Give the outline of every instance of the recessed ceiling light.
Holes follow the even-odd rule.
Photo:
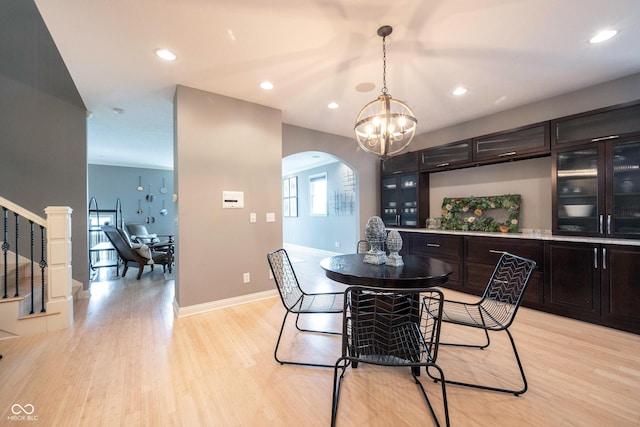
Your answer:
[[[464,87],[458,87],[452,91],[452,94],[458,96],[462,95],[466,93],[467,93],[468,89]]]
[[[169,61],[173,61],[177,58],[176,54],[171,51],[167,49],[155,49],[155,54],[162,59]]]
[[[603,42],[608,40],[612,38],[616,35],[617,35],[617,31],[615,30],[603,30],[605,31],[601,31],[594,36],[589,40],[589,43],[594,44]]]
[[[265,90],[270,90],[274,88],[274,86],[271,82],[267,81],[264,81],[260,83],[260,87]]]
[[[339,108],[339,104],[336,103],[336,102],[332,102],[328,104],[328,108],[331,109],[335,109]]]

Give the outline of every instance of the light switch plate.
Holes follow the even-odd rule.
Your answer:
[[[271,212],[266,214],[266,222],[275,222],[275,213]]]

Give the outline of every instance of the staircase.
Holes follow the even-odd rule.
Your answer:
[[[49,207],[45,208],[46,218],[42,218],[4,198],[0,197],[1,218],[3,225],[0,229],[0,243],[3,249],[0,253],[0,340],[18,336],[33,335],[49,331],[67,328],[73,323],[73,296],[71,272],[71,209],[67,207]],[[22,254],[16,258],[15,252]],[[21,255],[25,253],[28,258]]]
[[[0,339],[18,336],[32,335],[47,330],[45,317],[60,315],[60,312],[42,312],[42,276],[40,267],[35,265],[33,271],[33,293],[31,289],[32,281],[30,264],[29,260],[20,259],[18,266],[18,296],[16,297],[16,289],[15,285],[16,267],[12,262],[7,267],[7,298],[3,298],[4,294],[4,262],[0,257]],[[45,310],[46,306],[47,287],[45,285]],[[10,253],[9,259],[14,259],[15,254]]]

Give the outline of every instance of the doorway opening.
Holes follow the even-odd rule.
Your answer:
[[[283,244],[298,246],[335,253],[351,253],[355,252],[359,235],[359,189],[357,172],[341,159],[325,152],[307,151],[285,157],[282,162],[283,206]]]

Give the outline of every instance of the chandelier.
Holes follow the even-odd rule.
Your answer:
[[[383,83],[382,94],[376,99],[365,105],[358,114],[354,128],[357,141],[361,148],[384,159],[399,153],[409,145],[415,135],[417,124],[417,120],[413,111],[406,103],[392,98],[386,86],[386,37],[390,35],[393,30],[391,26],[381,26],[376,33],[383,38]]]

